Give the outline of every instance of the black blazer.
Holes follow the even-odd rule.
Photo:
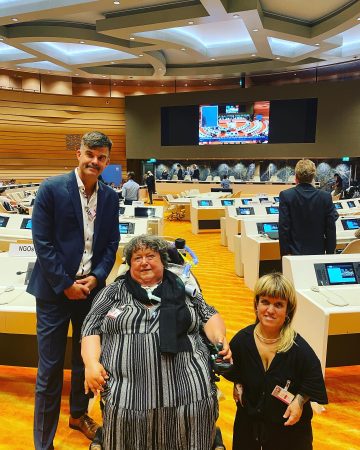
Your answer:
[[[50,178],[42,183],[38,191],[32,216],[32,233],[37,259],[26,291],[37,297],[46,300],[53,301],[67,288],[73,284],[84,250],[84,238],[82,210],[79,190],[74,170],[71,173]],[[98,288],[104,287],[106,279],[114,264],[119,241],[119,205],[117,193],[103,183],[99,183],[97,198],[97,208],[94,229],[92,266],[91,271],[96,277],[98,281]]]
[[[334,253],[336,246],[336,227],[335,223],[338,217],[338,214],[334,206],[331,196],[328,192],[322,191],[307,183],[303,183],[279,193],[279,233],[280,251],[281,255],[314,255],[328,253]]]

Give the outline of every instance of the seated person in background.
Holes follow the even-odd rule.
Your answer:
[[[237,403],[237,411],[234,425],[233,450],[311,450],[313,441],[311,422],[313,414],[310,401],[326,404],[328,400],[319,359],[306,341],[294,331],[291,324],[296,310],[296,296],[294,286],[280,273],[272,273],[259,278],[254,289],[254,307],[256,318],[255,323],[238,332],[230,343],[234,365],[231,371],[223,376],[235,382],[234,397]]]
[[[4,189],[0,189],[0,203],[4,208],[6,210],[10,212],[11,211],[15,211],[14,205],[11,204],[13,203],[11,200],[5,193],[6,188],[2,188]]]
[[[231,184],[229,180],[227,175],[226,174],[223,177],[222,181],[221,179],[221,185],[222,189],[228,189],[230,188],[230,184]]]
[[[163,180],[167,180],[169,178],[169,174],[167,170],[168,169],[164,169],[161,175],[161,179]]]
[[[183,170],[180,164],[177,164],[176,167],[176,174],[178,178],[178,180],[183,180],[184,178]]]
[[[227,361],[232,357],[225,336],[225,327],[222,319],[215,309],[206,304],[200,292],[192,299],[186,294],[184,285],[180,278],[168,270],[168,243],[159,237],[143,235],[132,239],[124,249],[124,256],[130,268],[125,275],[101,291],[94,301],[90,312],[84,322],[82,336],[82,354],[85,365],[86,386],[95,393],[99,389],[105,404],[103,412],[103,450],[172,450],[176,449],[191,450],[211,450],[214,439],[218,407],[214,385],[211,380],[209,364],[209,351],[200,334],[201,330],[213,344],[223,342],[222,354]]]
[[[339,195],[342,191],[343,187],[343,181],[341,177],[338,173],[335,173],[334,176],[334,182],[333,187],[332,185],[333,190],[331,193],[332,197],[333,196]]]
[[[200,172],[198,167],[195,163],[193,166],[193,168],[192,179],[195,180],[200,180]]]
[[[137,201],[139,197],[139,188],[140,188],[139,184],[135,182],[134,177],[135,179],[135,173],[133,172],[128,172],[127,177],[127,181],[122,187],[122,196],[126,205],[131,205],[133,201]]]

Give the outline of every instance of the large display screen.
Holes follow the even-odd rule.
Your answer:
[[[212,200],[198,200],[198,206],[203,207],[213,206],[213,204]]]
[[[22,229],[32,229],[32,219],[30,218],[25,218],[27,219],[23,219],[20,227]]]
[[[351,263],[333,263],[331,264],[325,264],[326,270],[330,285],[345,284],[356,284],[357,282],[353,264]]]
[[[360,228],[360,219],[355,219],[343,219],[341,220],[342,224],[344,230],[355,230],[359,228]]]
[[[259,102],[240,104],[233,104],[199,105],[199,145],[220,144],[250,144],[268,143],[269,135],[269,125],[270,101],[259,101]]]
[[[0,228],[2,228],[6,227],[9,219],[9,217],[1,216],[0,217]]]
[[[254,215],[254,208],[250,207],[237,207],[236,210],[237,215]]]
[[[154,217],[155,215],[155,208],[148,207],[150,208],[142,207],[135,207],[134,210],[134,216],[137,217],[143,217],[141,218],[148,217]]]

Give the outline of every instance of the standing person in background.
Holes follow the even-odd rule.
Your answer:
[[[334,182],[333,187],[332,185],[333,190],[331,193],[331,194],[333,197],[338,195],[341,194],[341,193],[343,189],[343,181],[341,177],[338,173],[335,173],[334,176]]]
[[[193,170],[192,179],[195,180],[200,180],[200,172],[198,167],[195,163],[193,166]]]
[[[131,205],[133,201],[137,201],[139,197],[139,188],[140,188],[139,184],[134,181],[135,176],[135,172],[128,172],[127,177],[127,181],[122,187],[122,196],[124,200],[125,205]]]
[[[272,273],[259,278],[254,289],[254,307],[256,318],[255,323],[238,332],[230,342],[234,365],[231,372],[224,374],[225,378],[235,382],[234,397],[237,403],[237,410],[234,425],[233,450],[312,450],[313,440],[311,422],[313,414],[310,401],[326,404],[328,400],[319,359],[309,345],[292,327],[292,322],[296,309],[296,294],[293,285],[280,273]]]
[[[184,178],[183,171],[180,164],[177,164],[177,174],[178,180],[183,180]]]
[[[146,179],[145,181],[146,183],[149,196],[149,203],[152,204],[153,204],[153,199],[152,195],[156,192],[155,183],[155,178],[151,171],[148,171],[146,175]]]
[[[297,185],[294,187],[280,192],[279,199],[279,235],[280,251],[281,255],[315,255],[327,253],[331,254],[335,252],[336,244],[336,227],[335,223],[338,217],[330,193],[316,189],[313,185],[316,169],[315,165],[311,160],[303,159],[296,164],[295,171],[295,181]]]
[[[221,185],[222,189],[230,189],[230,184],[231,184],[229,180],[227,175],[225,174],[223,177],[222,181],[221,179]]]
[[[91,307],[92,299],[105,285],[105,281],[114,264],[119,241],[118,217],[119,213],[118,196],[111,188],[98,181],[98,177],[108,164],[112,141],[105,135],[96,131],[85,134],[82,139],[80,148],[77,152],[78,166],[73,172],[48,179],[41,184],[36,197],[32,218],[32,230],[37,259],[28,286],[27,291],[36,297],[37,335],[39,358],[35,397],[34,428],[34,441],[36,450],[50,450],[54,448],[53,441],[59,420],[64,360],[69,323],[72,322],[72,360],[69,427],[81,431],[88,439],[93,439],[98,426],[87,414],[88,398],[84,391],[84,368],[80,348],[80,334],[83,321]]]

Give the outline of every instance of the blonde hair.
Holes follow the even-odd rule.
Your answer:
[[[313,161],[312,161],[308,159],[303,159],[299,161],[298,161],[295,167],[295,173],[297,180],[301,183],[312,183],[316,173],[316,167]]]
[[[280,338],[277,349],[278,353],[286,352],[291,348],[294,343],[296,333],[292,326],[292,321],[296,310],[297,304],[295,290],[292,284],[289,280],[284,277],[281,273],[275,272],[263,276],[256,282],[254,290],[254,308],[256,316],[256,324],[260,322],[257,316],[257,309],[260,297],[265,296],[287,300],[287,312],[286,319],[280,331]]]

